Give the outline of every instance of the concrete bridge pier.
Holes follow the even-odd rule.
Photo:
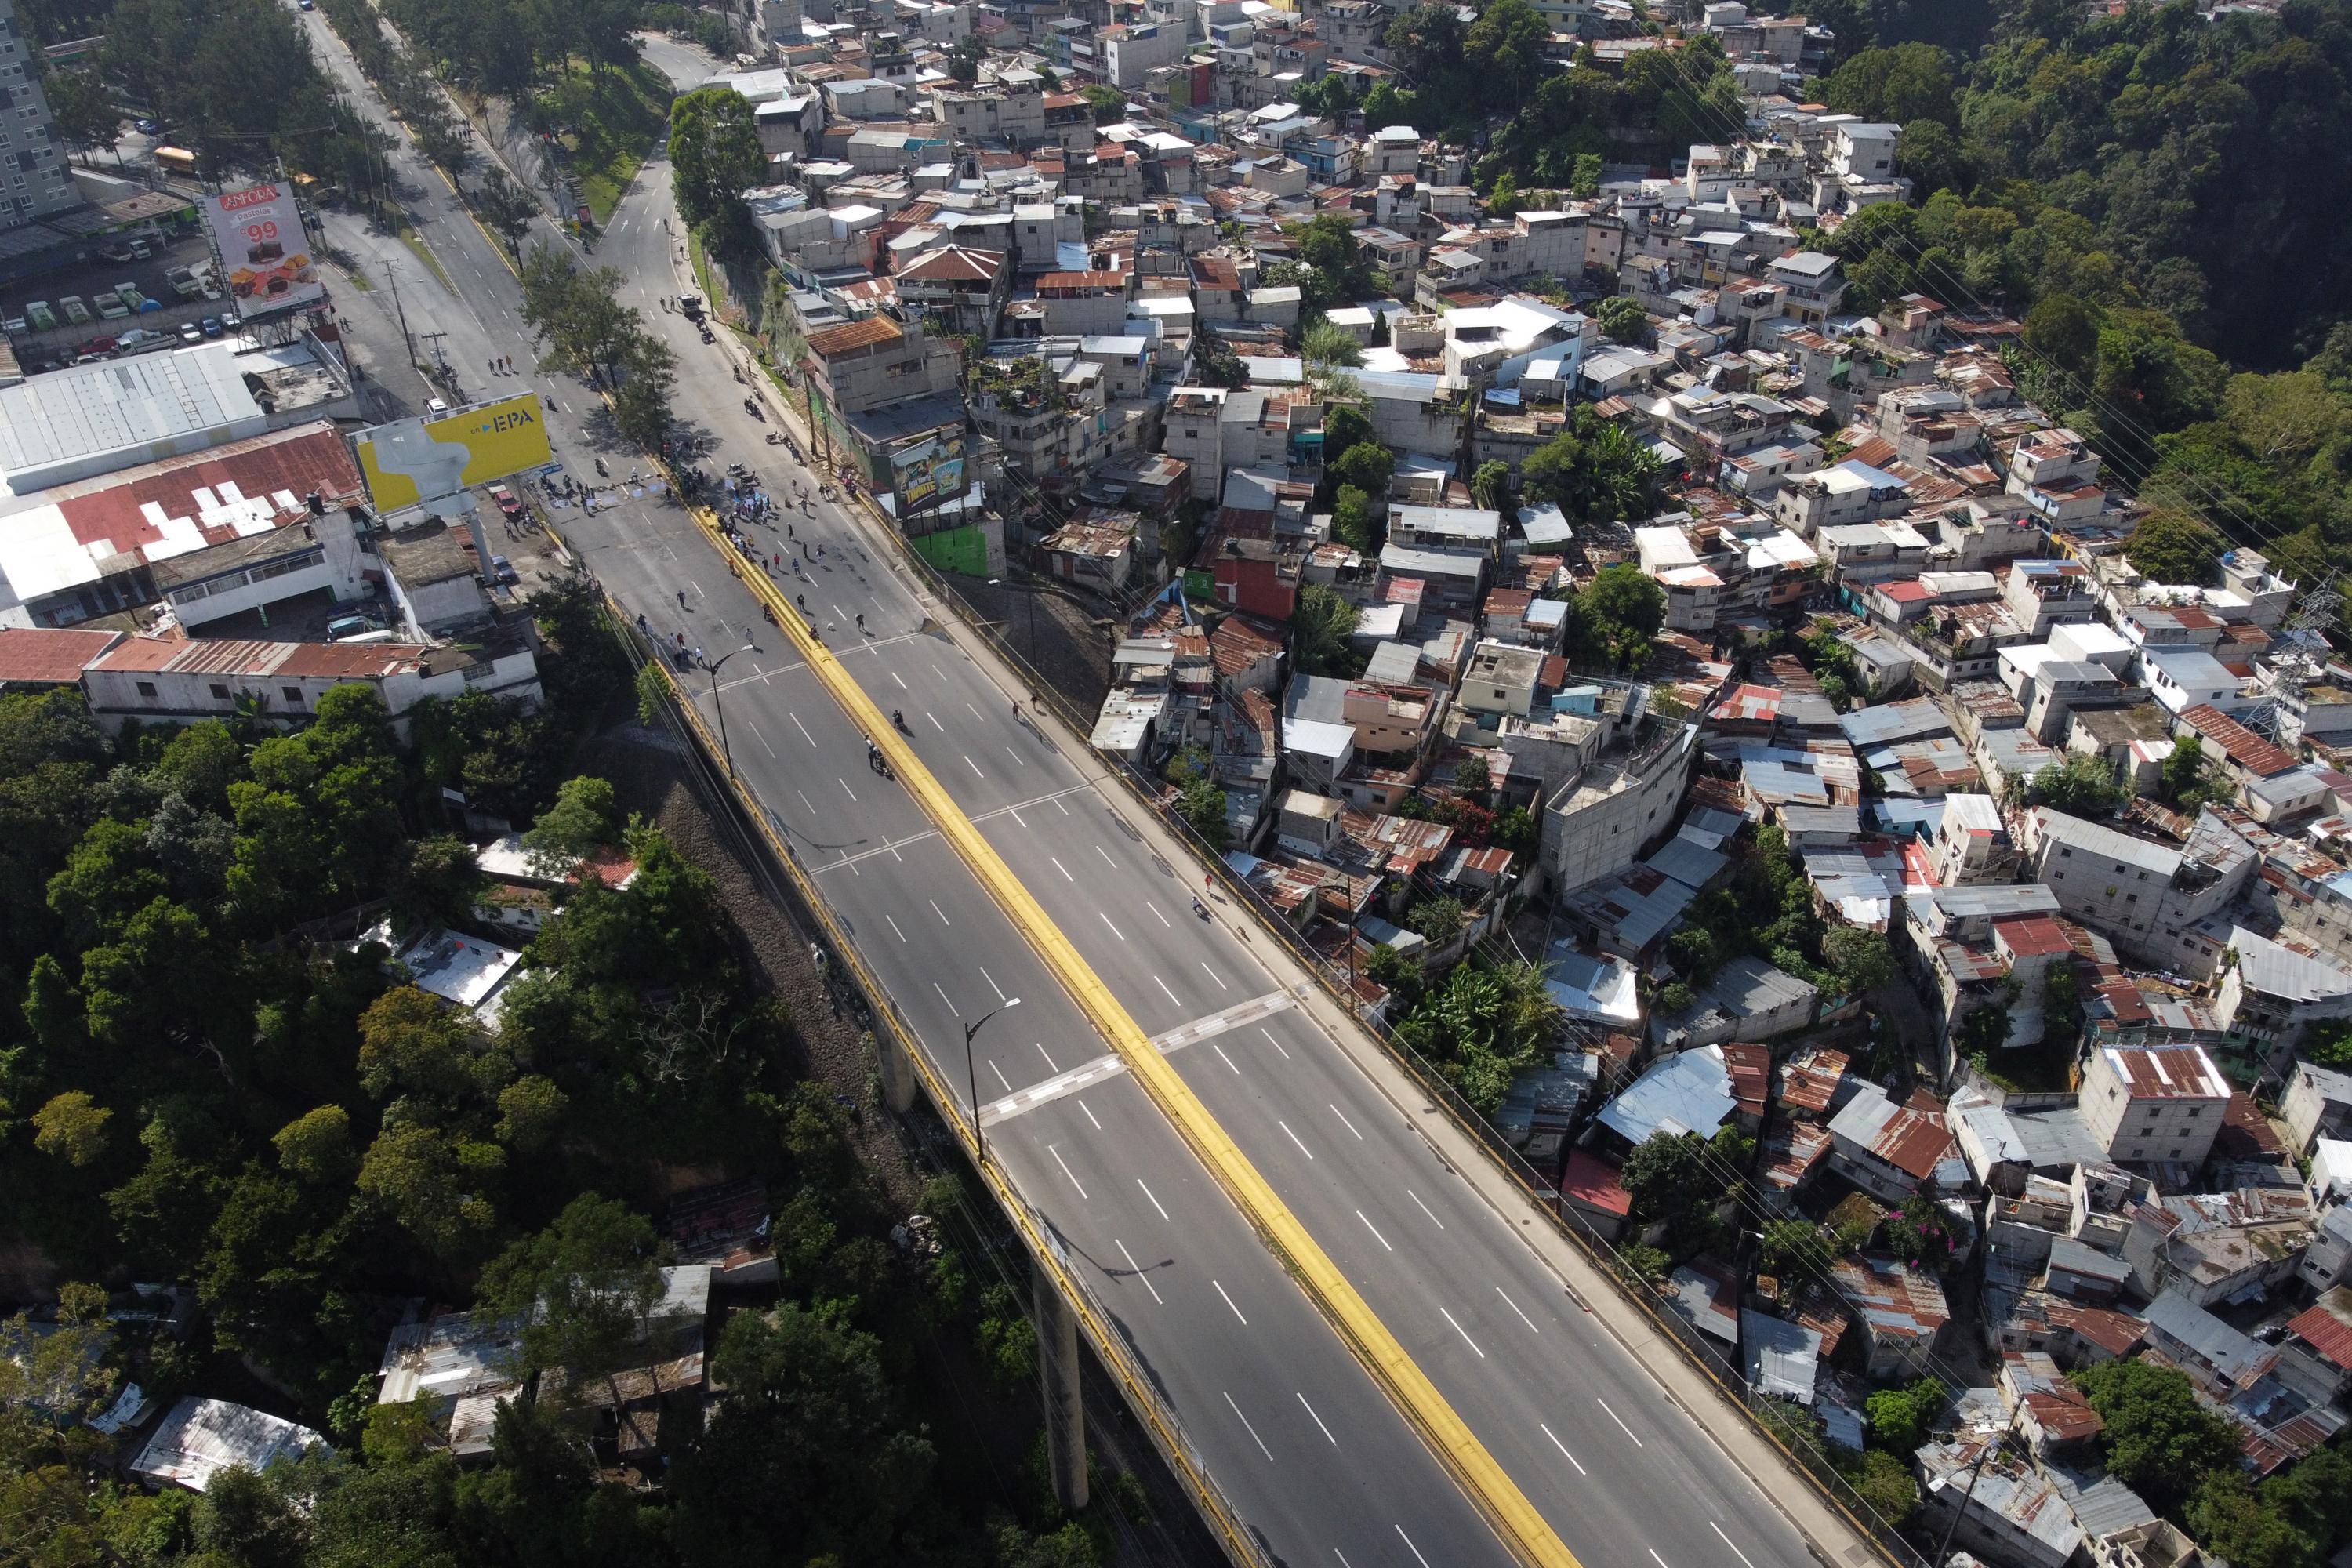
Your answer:
[[[1036,1307],[1037,1351],[1045,1409],[1049,1468],[1056,1501],[1072,1511],[1085,1509],[1089,1497],[1076,1316],[1045,1271],[1033,1270],[1033,1292]]]

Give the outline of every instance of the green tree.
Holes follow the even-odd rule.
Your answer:
[[[520,1321],[520,1365],[530,1373],[563,1368],[567,1388],[598,1385],[643,1442],[649,1444],[653,1434],[620,1391],[624,1373],[644,1377],[658,1394],[656,1314],[665,1296],[661,1249],[650,1222],[620,1202],[589,1193],[574,1199],[548,1228],[512,1246],[483,1271],[479,1309],[488,1317]]]
[[[2116,1360],[2075,1371],[2071,1377],[2103,1420],[2106,1468],[2160,1510],[2177,1509],[2194,1493],[2206,1472],[2234,1468],[2239,1447],[2236,1430],[2225,1418],[2200,1405],[2187,1376],[2174,1369],[2138,1360]]]
[[[1339,541],[1363,554],[1371,555],[1379,549],[1383,531],[1371,514],[1370,499],[1367,492],[1352,485],[1342,484],[1338,489],[1333,510],[1333,534]]]
[[[1404,924],[1435,945],[1442,946],[1458,936],[1467,922],[1466,913],[1459,900],[1444,896],[1420,898],[1406,910]]]
[[[1202,778],[1184,785],[1178,794],[1178,809],[1192,830],[1214,849],[1223,850],[1231,839],[1227,811],[1227,798],[1224,790],[1211,779]]]
[[[765,183],[768,163],[760,143],[751,104],[732,88],[706,88],[682,95],[672,104],[669,152],[673,174],[673,192],[681,216],[689,226],[713,225],[719,234],[732,238],[745,237],[748,223],[740,192]]]
[[[561,785],[556,800],[522,837],[536,868],[543,874],[565,875],[614,840],[620,825],[616,795],[610,781],[593,775],[580,775]]]
[[[76,1168],[92,1165],[104,1156],[107,1149],[107,1127],[113,1111],[96,1103],[89,1094],[77,1089],[55,1095],[32,1116],[37,1149]]]
[[[1956,84],[1945,50],[1923,43],[1904,43],[1883,48],[1868,48],[1853,56],[1831,73],[1822,88],[1823,100],[1837,112],[1857,114],[1868,121],[1906,124],[1925,119],[1956,130],[1959,122],[1955,99]]]
[[[1663,626],[1664,605],[1664,588],[1633,563],[1620,563],[1602,568],[1570,601],[1571,654],[1588,663],[1603,663],[1617,668],[1637,668],[1648,658],[1651,640]]]
[[[1965,1058],[1975,1059],[2004,1047],[2011,1028],[2011,1012],[2005,1004],[1989,1002],[1979,1004],[1964,1016],[1952,1036],[1955,1047]]]
[[[625,342],[621,363],[624,374],[614,391],[613,412],[615,426],[624,437],[644,451],[660,451],[672,424],[670,395],[675,381],[676,356],[667,343],[640,329],[633,329]]]
[[[1302,336],[1302,353],[1309,361],[1321,365],[1355,366],[1362,363],[1362,350],[1352,334],[1325,320],[1318,320],[1307,328]]]
[[[1327,477],[1337,486],[1356,488],[1370,499],[1387,495],[1395,460],[1393,455],[1386,447],[1366,440],[1348,448],[1335,460],[1327,465]]]
[[[1362,666],[1349,644],[1359,622],[1359,611],[1335,590],[1323,584],[1310,583],[1301,585],[1291,620],[1292,651],[1297,669],[1309,675],[1354,675]]]
[[[1895,981],[1895,968],[1885,934],[1860,926],[1843,925],[1825,935],[1822,944],[1823,959],[1852,994],[1859,995],[1876,991]]]
[[[280,1168],[311,1185],[331,1185],[349,1180],[359,1167],[349,1115],[341,1105],[320,1105],[284,1126],[273,1138]]]
[[[1640,1215],[1647,1218],[1678,1223],[1719,1195],[1726,1184],[1707,1169],[1706,1142],[1697,1133],[1660,1131],[1651,1134],[1627,1156],[1620,1179]]]
[[[371,1143],[356,1177],[360,1194],[376,1205],[435,1254],[452,1259],[470,1254],[494,1234],[497,1223],[496,1190],[505,1167],[505,1152],[491,1142],[452,1136],[438,1129],[413,1124],[388,1125]]]
[[[2270,1504],[2234,1466],[2205,1476],[2186,1509],[2186,1521],[2200,1547],[2237,1568],[2317,1568],[2326,1558],[2317,1542],[2284,1512]]]
[[[2182,510],[2166,510],[2150,514],[2138,523],[2125,542],[2125,554],[2134,567],[2150,581],[2169,585],[2211,585],[2219,581],[2218,563],[2227,546],[2221,534],[2208,523]]]
[[[98,71],[85,68],[54,71],[42,82],[54,132],[72,152],[86,153],[112,149],[119,139],[122,116]]]
[[[1116,88],[1098,83],[1088,83],[1079,89],[1079,96],[1087,105],[1097,125],[1117,124],[1127,117],[1128,102],[1126,95]]]
[[[1506,507],[1509,497],[1510,469],[1508,465],[1499,459],[1490,459],[1480,466],[1472,478],[1470,489],[1474,502],[1482,509],[1500,511]]]
[[[1613,342],[1640,346],[1649,342],[1650,318],[1644,307],[1633,297],[1621,295],[1603,300],[1593,309],[1594,319],[1604,336]]]
[[[1931,1438],[1948,1395],[1945,1384],[1934,1377],[1925,1377],[1897,1387],[1878,1390],[1868,1396],[1865,1406],[1871,1442],[1905,1460]]]
[[[2049,764],[2032,777],[2032,799],[2074,816],[2096,817],[2113,814],[2132,797],[2130,786],[2120,780],[2102,755],[2074,752],[2063,762]]]
[[[502,166],[493,163],[487,166],[470,198],[475,212],[490,231],[499,237],[518,258],[521,256],[521,241],[542,211],[534,196],[509,176]]]

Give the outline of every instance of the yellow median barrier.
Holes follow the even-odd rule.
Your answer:
[[[692,513],[711,541],[772,612],[839,706],[880,746],[901,784],[1080,1007],[1243,1214],[1251,1221],[1506,1545],[1521,1562],[1542,1568],[1581,1568],[1575,1557],[1220,1125],[1016,877],[774,582],[734,544],[709,510],[696,505]]]

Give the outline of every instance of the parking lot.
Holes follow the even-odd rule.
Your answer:
[[[234,325],[235,313],[229,299],[181,298],[167,277],[177,267],[203,268],[210,263],[209,247],[200,230],[155,247],[150,258],[118,260],[98,257],[96,249],[126,243],[111,239],[99,242],[89,262],[11,286],[0,299],[0,319],[9,324],[8,337],[22,367],[29,373],[58,367],[89,352],[113,353],[95,347],[100,340],[120,340],[126,333],[156,333],[157,337],[136,339],[132,351],[180,345],[183,327],[214,320],[216,336]],[[126,316],[107,320],[100,314],[97,297],[129,282],[153,309],[142,308]],[[29,302],[45,301],[58,321],[54,331],[36,331],[26,310]],[[68,297],[79,297],[89,310],[89,321],[70,323],[61,302]]]

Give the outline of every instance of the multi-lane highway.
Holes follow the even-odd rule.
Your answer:
[[[819,500],[784,532],[757,530],[760,548],[804,563],[781,580],[876,705],[904,713],[915,752],[1223,1128],[1560,1539],[1593,1568],[1798,1568],[1806,1541],[1701,1425],[1570,1291],[1531,1240],[1416,1123],[1429,1110],[1346,1049],[1271,940],[1221,903],[1194,915],[1198,871],[1157,839],[1079,741],[1013,712],[1028,694],[934,628],[940,616],[863,520]],[[966,1082],[963,1025],[1019,997],[981,1028],[971,1062],[991,1149],[1109,1310],[1228,1499],[1276,1561],[1429,1568],[1509,1560],[1477,1513],[903,789],[867,769],[862,737],[682,510],[564,515],[564,532],[604,585],[654,630],[718,653],[753,630],[762,648],[730,662],[719,692],[735,766],[858,945],[946,1082]],[[594,259],[623,270],[623,295],[680,354],[677,413],[784,496],[817,481],[765,443],[723,358],[656,302],[683,288],[665,166],[655,163],[623,202]],[[469,390],[500,391],[487,362],[501,353],[529,363],[510,277],[462,287]],[[485,243],[460,210],[420,201],[416,216],[437,252]],[[709,688],[687,683],[715,724]],[[575,459],[585,435],[560,426]]]

